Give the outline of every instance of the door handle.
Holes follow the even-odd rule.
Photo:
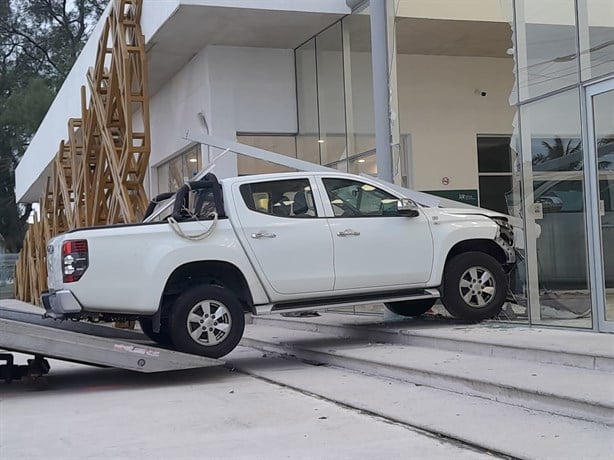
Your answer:
[[[251,238],[257,239],[266,238],[275,238],[277,234],[261,231],[259,231],[259,232],[251,234]]]
[[[359,236],[360,234],[360,232],[352,230],[353,229],[346,229],[346,230],[338,232],[337,231],[337,236],[341,237],[354,236]]]

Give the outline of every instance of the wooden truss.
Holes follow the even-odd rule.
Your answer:
[[[89,99],[85,87],[81,88],[81,117],[68,120],[68,138],[62,141],[52,166],[52,176],[48,179],[45,191],[40,203],[40,217],[30,226],[16,267],[15,294],[17,299],[38,304],[41,292],[46,289],[46,242],[55,235],[76,228],[87,226],[138,222],[144,214],[148,201],[143,185],[149,161],[150,145],[149,103],[147,85],[147,67],[144,38],[140,26],[142,0],[115,0],[99,40],[95,65],[89,69],[87,76]]]

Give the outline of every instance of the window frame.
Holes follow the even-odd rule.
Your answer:
[[[514,160],[511,148],[509,150],[509,171],[490,172],[486,171],[481,171],[479,165],[479,157],[480,153],[479,144],[480,139],[500,138],[505,139],[510,143],[513,136],[506,134],[485,134],[481,133],[476,135],[476,153],[477,181],[478,207],[483,207],[481,191],[482,188],[480,179],[483,177],[502,177],[509,178],[512,184],[512,188],[513,190],[514,176]],[[510,212],[508,204],[508,210],[503,213],[507,214]],[[484,208],[490,210],[492,208]],[[495,211],[496,212],[503,212],[501,211]]]

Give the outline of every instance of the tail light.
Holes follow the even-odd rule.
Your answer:
[[[88,249],[87,240],[69,240],[62,243],[62,265],[63,281],[66,283],[75,282],[79,280],[87,269],[88,267]]]

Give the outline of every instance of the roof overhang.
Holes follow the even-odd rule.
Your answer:
[[[152,96],[199,51],[210,45],[292,49],[351,11],[344,0],[193,0],[144,0],[141,26],[146,40],[149,74],[149,92]],[[94,65],[97,46],[109,8],[107,8],[68,76],[33,138],[16,171],[16,197],[19,202],[37,202],[42,194],[61,140],[67,137],[67,123],[69,119],[81,116],[80,85],[87,85],[86,74],[88,68]]]
[[[162,24],[148,41],[147,48],[150,94],[154,94],[198,53],[203,48],[213,45],[221,46],[293,49],[342,17],[348,12],[340,8],[338,12],[322,12],[252,8],[225,7],[188,4],[180,4],[170,17]]]

